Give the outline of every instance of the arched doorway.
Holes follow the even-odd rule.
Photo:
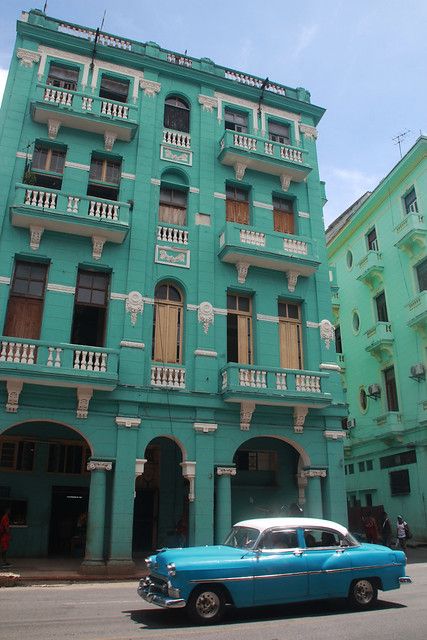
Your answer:
[[[301,454],[295,447],[281,439],[274,437],[255,437],[245,442],[236,450],[233,460],[236,467],[236,475],[231,478],[232,506],[232,521],[234,522],[248,518],[255,518],[284,515],[289,515],[292,505],[296,505],[301,501],[298,483],[298,472],[301,465]]]
[[[13,530],[10,554],[16,557],[34,557],[55,556],[84,557],[85,537],[90,479],[86,466],[91,450],[89,443],[75,430],[59,423],[46,421],[19,423],[0,434],[0,509],[10,505]]]
[[[182,462],[183,456],[181,448],[173,439],[166,437],[157,437],[146,446],[144,472],[136,478],[133,536],[133,553],[136,557],[154,549],[165,546],[171,547],[184,546],[188,543],[188,519],[189,511],[188,504],[189,486],[188,482],[183,476]]]

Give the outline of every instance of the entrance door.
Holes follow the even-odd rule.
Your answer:
[[[133,550],[135,554],[150,551],[156,548],[157,544],[158,501],[158,489],[147,488],[136,491],[134,510],[133,535]]]
[[[89,492],[88,487],[52,486],[51,512],[49,536],[49,555],[76,556],[83,556],[85,543],[82,521],[84,521],[84,514],[87,514],[88,506],[88,498]]]

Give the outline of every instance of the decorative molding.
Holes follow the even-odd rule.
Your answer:
[[[115,300],[120,300],[124,301],[127,300],[128,295],[114,292],[113,291],[110,295],[110,299]]]
[[[123,179],[136,180],[136,175],[131,173],[122,172],[121,175],[121,176]]]
[[[5,407],[6,412],[13,413],[17,413],[19,406],[19,399],[23,386],[23,381],[18,379],[10,380],[12,379],[6,381],[7,393],[7,401]]]
[[[277,316],[273,316],[262,314],[257,314],[257,320],[269,322],[274,323],[279,323],[279,317]]]
[[[250,429],[250,425],[253,413],[256,407],[255,402],[249,402],[245,401],[241,403],[240,416],[240,429],[243,431],[247,431]]]
[[[216,431],[218,427],[219,426],[215,423],[202,423],[195,422],[193,425],[194,430],[199,433],[212,433]]]
[[[137,291],[130,291],[126,299],[126,312],[130,313],[131,319],[131,323],[134,327],[136,325],[138,313],[142,315],[144,306],[142,294]]]
[[[154,298],[147,297],[143,297],[143,301],[145,304],[149,304],[154,305]]]
[[[48,289],[46,290],[52,291],[70,294],[75,295],[75,287],[71,286],[64,285],[51,283],[48,283],[46,288]]]
[[[93,393],[93,387],[77,387],[77,402],[78,400],[76,416],[80,419],[85,419],[88,417],[89,403],[92,397]]]
[[[136,459],[135,462],[135,477],[137,477],[143,474],[144,472],[144,468],[147,461],[147,459]]]
[[[320,331],[320,337],[325,343],[326,350],[330,348],[330,343],[335,340],[335,331],[334,327],[331,322],[327,319],[322,319],[319,325]]]
[[[111,471],[112,469],[112,462],[96,460],[92,460],[87,463],[87,470],[92,472],[93,471]]]
[[[321,370],[325,370],[336,371],[341,372],[341,366],[335,363],[322,363],[319,365],[319,369]]]
[[[160,92],[161,88],[161,84],[155,81],[141,78],[139,82],[141,89],[143,89],[145,95],[149,97],[154,97]]]
[[[301,473],[303,477],[308,478],[325,478],[327,475],[327,470],[325,469],[304,469]]]
[[[187,310],[192,311],[197,311],[199,307],[199,305],[191,304],[187,304]]]
[[[318,322],[306,321],[306,327],[311,328],[316,328],[316,330],[319,326],[319,324]]]
[[[236,268],[238,277],[238,281],[241,285],[245,283],[248,271],[250,265],[248,263],[241,261],[240,263],[240,261],[235,264]]]
[[[116,140],[117,136],[116,134],[110,131],[105,131],[104,136],[104,149],[109,152],[112,151],[114,144]]]
[[[310,218],[310,214],[309,212],[299,211],[298,214],[299,217],[304,218]]]
[[[245,163],[241,162],[237,162],[234,164],[235,174],[236,180],[241,181],[244,177],[247,166]]]
[[[200,189],[196,187],[189,187],[189,192],[191,193],[198,194],[200,193]]]
[[[189,151],[175,147],[171,147],[161,144],[160,147],[160,159],[162,160],[186,165],[187,166],[192,166],[192,151]]]
[[[271,204],[261,202],[257,201],[253,201],[253,206],[269,210],[273,210],[273,205]]]
[[[216,475],[221,476],[235,476],[237,471],[235,467],[217,466],[216,469]]]
[[[160,186],[161,182],[160,179],[155,178],[151,178],[150,180],[151,184],[155,185],[156,186]]]
[[[73,168],[89,172],[90,170],[90,166],[81,163],[69,161],[65,161],[65,167],[69,168]]]
[[[34,251],[38,250],[39,248],[44,229],[43,227],[34,225],[30,225],[30,248]]]
[[[302,433],[303,431],[305,419],[307,415],[308,411],[308,406],[295,406],[293,414],[294,426],[294,433]]]
[[[93,236],[92,239],[92,243],[93,247],[92,256],[94,260],[98,260],[101,258],[104,245],[106,241],[106,239],[102,237],[98,236]]]
[[[294,292],[297,284],[298,277],[299,273],[292,271],[288,271],[287,270],[286,275],[288,282],[288,288],[289,292]]]
[[[346,438],[347,437],[347,433],[346,431],[336,430],[325,430],[323,433],[325,438],[335,440],[342,440]]]
[[[227,309],[215,308],[214,307],[215,314],[218,315],[225,315],[225,317],[228,313],[228,311]]]
[[[283,191],[287,192],[290,186],[291,182],[291,178],[290,176],[286,174],[282,174],[280,177],[280,181],[281,185]]]
[[[56,119],[48,119],[47,123],[48,127],[48,135],[49,139],[55,140],[59,131],[61,125],[61,121]]]
[[[39,62],[41,57],[40,53],[27,49],[19,48],[16,53],[17,57],[20,61],[20,65],[28,68],[32,68],[33,63]]]
[[[212,113],[214,109],[218,109],[218,98],[201,94],[200,93],[198,97],[198,101],[202,106],[202,110],[205,111]]]
[[[209,329],[209,326],[214,323],[214,310],[213,305],[209,302],[206,301],[199,304],[198,313],[198,321],[202,323],[203,327],[204,333],[207,334]]]
[[[312,140],[316,140],[318,136],[318,133],[316,128],[312,126],[305,124],[300,123],[299,125],[299,129],[302,134],[308,139]]]
[[[226,200],[226,195],[225,193],[215,192],[214,193],[214,198],[223,199],[221,200]]]
[[[16,153],[16,157],[19,158],[31,160],[32,158],[32,154],[30,153],[27,154],[26,152],[18,151]],[[67,163],[64,164],[67,165]]]
[[[66,61],[83,65],[82,84],[83,90],[86,88],[88,80],[89,70],[91,59],[90,57],[68,52],[54,48],[38,45],[38,51],[40,55],[40,62],[38,70],[38,77],[40,81],[44,73],[48,56],[61,59]]]
[[[120,342],[120,346],[125,347],[131,348],[144,349],[145,347],[145,343],[132,341],[123,340]]]
[[[189,480],[189,492],[188,496],[189,502],[194,502],[195,498],[194,486],[195,484],[195,474],[196,462],[185,461],[180,463],[182,470],[183,477]]]
[[[118,427],[132,428],[139,427],[141,423],[141,419],[136,417],[118,416],[114,419]]]
[[[155,262],[160,264],[164,264],[170,266],[189,268],[190,266],[190,250],[164,246],[156,245],[155,250]]]
[[[2,276],[0,276],[0,284],[10,285],[10,277]]]
[[[194,351],[194,355],[198,356],[211,357],[217,357],[217,352],[215,351],[201,349],[197,349]]]

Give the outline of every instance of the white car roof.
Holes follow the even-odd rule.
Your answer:
[[[250,527],[258,529],[262,532],[267,529],[274,527],[297,528],[295,527],[304,528],[308,527],[315,528],[330,528],[334,529],[343,535],[347,535],[348,529],[342,525],[331,521],[316,518],[296,517],[271,517],[269,518],[265,518],[251,519],[238,522],[233,526],[241,526]]]

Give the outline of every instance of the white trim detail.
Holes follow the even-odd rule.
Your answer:
[[[257,201],[253,201],[253,206],[269,210],[273,210],[273,205],[271,204],[261,202]]]
[[[71,161],[66,161],[65,163],[65,167],[78,169],[89,172],[90,171],[90,167],[91,166],[80,163]]]
[[[191,193],[198,194],[200,193],[200,189],[196,187],[189,187],[189,192]]]
[[[141,423],[141,418],[122,416],[117,416],[115,419],[117,426],[122,427],[131,428],[138,427]]]
[[[2,276],[0,276],[0,284],[10,285],[10,281],[11,281],[10,277]]]
[[[341,366],[335,363],[322,363],[319,365],[319,369],[324,370],[336,371],[341,372]]]
[[[317,328],[319,327],[319,323],[310,321],[307,321],[306,324],[307,327],[310,328]]]
[[[225,193],[215,192],[214,193],[214,197],[219,199],[226,200],[226,195]]]
[[[155,95],[159,93],[161,89],[161,84],[155,81],[146,79],[140,79],[139,83],[141,88],[144,92],[144,96],[145,95],[149,97],[155,97]]]
[[[91,461],[87,463],[87,470],[90,471],[111,471],[112,469],[112,462],[103,461],[95,460],[91,460]]]
[[[149,304],[153,305],[154,303],[154,298],[144,297],[144,295],[142,299],[145,304]]]
[[[18,48],[16,54],[17,58],[20,60],[20,65],[31,68],[34,62],[39,62],[40,58],[40,53],[28,49]]]
[[[299,211],[298,214],[298,216],[302,218],[305,218],[309,219],[310,218],[310,214],[309,212]]]
[[[194,355],[199,356],[212,357],[216,358],[218,354],[216,353],[218,352],[209,350],[201,349],[197,349],[194,351]]]
[[[198,102],[202,105],[202,109],[203,111],[212,112],[214,108],[218,108],[218,99],[214,97],[201,94],[199,94],[198,98]]]
[[[194,430],[199,433],[211,433],[216,431],[218,427],[219,426],[215,423],[200,423],[195,422],[193,425]]]
[[[342,440],[346,438],[348,434],[344,431],[334,430],[326,430],[323,432],[325,438],[335,440]]]
[[[225,315],[225,317],[228,313],[228,311],[227,309],[215,308],[214,309],[215,314],[220,315]]]
[[[188,496],[189,502],[194,502],[195,498],[195,485],[196,461],[184,461],[180,463],[182,469],[182,473],[183,477],[189,481],[189,492]]]
[[[141,293],[137,291],[130,291],[126,299],[126,312],[130,314],[131,319],[131,323],[134,327],[136,325],[137,319],[138,314],[142,315],[144,306],[143,298]]]
[[[145,347],[145,343],[132,341],[123,340],[120,342],[120,346],[125,347],[131,348],[144,349]]]
[[[123,172],[122,171],[121,176],[123,179],[136,180],[136,175],[131,173]]]
[[[151,184],[155,185],[156,186],[160,186],[161,182],[160,179],[155,178],[151,178],[150,180]]]
[[[89,72],[89,68],[91,61],[90,57],[69,53],[65,51],[40,45],[39,44],[38,51],[40,54],[40,62],[38,72],[39,81],[44,73],[48,55],[49,56],[57,58],[84,65],[82,80],[82,86],[84,90],[87,85]]]
[[[216,469],[216,475],[220,476],[224,475],[225,476],[235,476],[237,472],[235,467],[217,466]]]
[[[16,153],[16,157],[30,160],[32,159],[32,154],[30,153],[27,154],[26,152],[18,151]]]
[[[273,316],[262,314],[257,314],[257,320],[269,322],[274,323],[279,323],[279,317],[277,316]]]
[[[192,311],[198,311],[199,306],[197,305],[191,304],[187,304],[187,310]]]
[[[318,134],[317,129],[313,126],[312,126],[305,124],[300,123],[299,128],[300,132],[308,139],[312,140],[316,140],[318,136]]]
[[[126,300],[127,298],[127,294],[116,293],[112,292],[110,295],[110,299],[115,300]]]
[[[75,293],[75,287],[65,285],[50,283],[47,284],[47,289],[48,291],[52,291],[70,294],[74,295]]]
[[[327,475],[327,470],[325,469],[306,469],[301,472],[302,477],[307,478],[325,478]]]

